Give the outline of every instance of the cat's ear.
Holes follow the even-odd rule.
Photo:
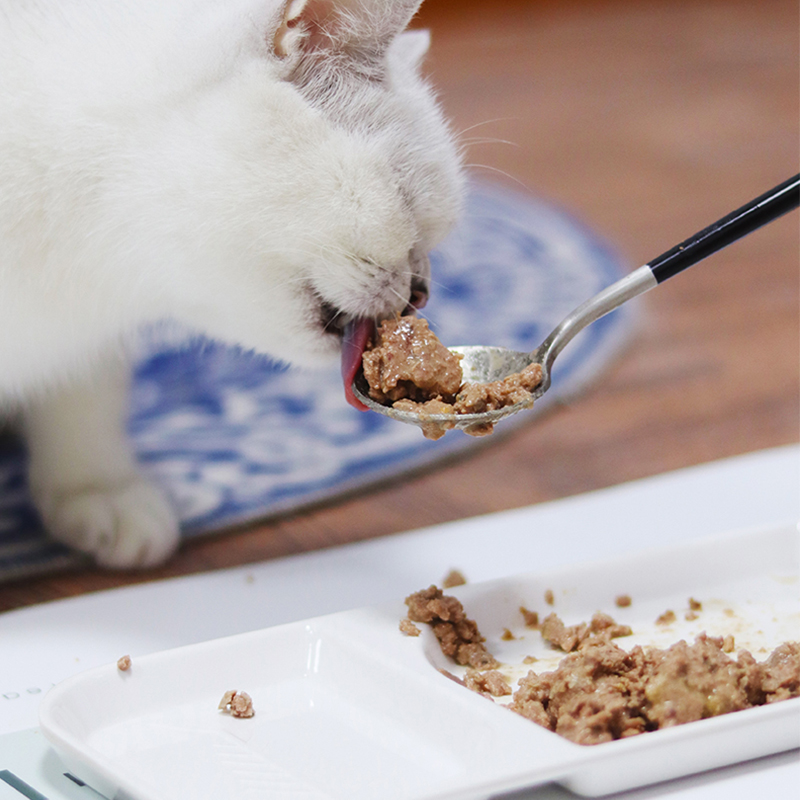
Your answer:
[[[311,54],[324,55],[333,53],[359,59],[371,60],[384,56],[391,42],[406,28],[423,0],[284,0],[272,32],[268,32],[268,41],[275,56],[284,59]]]
[[[390,58],[412,70],[416,71],[419,67],[430,47],[430,31],[421,29],[401,33],[391,45]]]

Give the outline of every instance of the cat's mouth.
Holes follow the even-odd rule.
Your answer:
[[[338,337],[341,343],[341,370],[346,400],[352,405],[360,410],[367,410],[365,406],[356,398],[352,390],[352,383],[361,366],[363,354],[372,336],[375,326],[374,319],[365,317],[353,317],[344,313],[333,304],[317,296],[319,307],[320,328],[325,335]]]
[[[348,322],[344,329],[342,339],[341,366],[345,397],[348,403],[359,410],[369,410],[355,395],[351,386],[362,364],[363,354],[373,335],[375,328],[375,321],[370,318],[357,318]]]
[[[326,333],[336,335],[341,339],[341,368],[345,397],[348,403],[359,410],[366,411],[367,407],[355,396],[352,387],[353,382],[362,364],[363,355],[376,329],[376,319],[369,317],[348,317],[332,304],[323,300],[320,305],[322,327]],[[415,314],[417,310],[426,304],[428,295],[426,286],[414,286],[407,307],[402,311],[403,315]]]

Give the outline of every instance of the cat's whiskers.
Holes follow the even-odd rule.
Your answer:
[[[432,276],[427,276],[412,270],[402,273],[410,276],[413,281],[414,278],[418,278],[423,280],[427,280],[430,286],[434,286],[443,289],[447,290],[447,287],[444,283],[434,280]]]
[[[509,173],[499,168],[484,164],[476,163],[468,163],[464,166],[469,169],[484,169],[504,176],[524,189],[529,188],[520,179]]]
[[[337,310],[335,314],[331,318],[327,320],[322,329],[325,333],[329,332],[333,327],[340,330],[344,327],[341,323],[341,319],[344,315],[343,310]]]
[[[426,320],[431,328],[433,329],[435,326],[427,315],[422,308],[416,307],[414,312],[416,316]],[[401,294],[395,290],[395,294],[402,300],[404,299]],[[403,301],[407,303],[407,300]]]
[[[482,126],[499,122],[519,121],[519,118],[515,117],[499,117],[476,123],[461,130],[458,134],[459,140],[467,133],[477,128]]]
[[[461,143],[468,146],[486,144],[505,144],[514,147],[519,147],[518,143],[508,140],[491,137],[474,137],[472,138],[462,140]]]

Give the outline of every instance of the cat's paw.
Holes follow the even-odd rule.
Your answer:
[[[177,548],[179,541],[179,528],[177,516],[166,498],[158,488],[144,479],[137,477],[121,487],[95,487],[78,491],[61,490],[52,494],[42,509],[46,524],[52,538],[91,555],[98,564],[108,568],[125,569],[149,567],[163,563]]]

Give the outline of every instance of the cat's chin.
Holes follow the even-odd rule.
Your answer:
[[[302,369],[326,369],[332,367],[341,360],[342,346],[342,334],[338,331],[326,331],[317,326],[311,325],[299,333],[278,352],[270,353],[275,357],[294,367]]]

